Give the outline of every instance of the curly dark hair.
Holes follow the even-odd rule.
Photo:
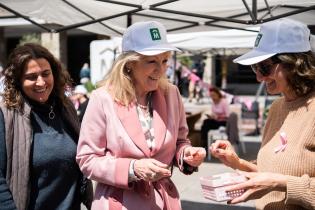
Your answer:
[[[313,52],[309,51],[310,52],[296,53],[288,53],[278,54],[274,57],[283,65],[286,70],[286,77],[289,85],[292,90],[298,97],[306,95],[315,89],[315,58]]]
[[[4,74],[5,78],[4,83],[5,86],[3,96],[3,100],[5,104],[8,108],[13,108],[22,111],[24,102],[24,98],[22,94],[21,79],[24,73],[26,66],[30,60],[43,58],[47,60],[51,67],[53,75],[54,81],[54,86],[51,94],[58,98],[61,103],[65,105],[66,96],[65,95],[65,87],[71,84],[71,79],[69,73],[63,68],[61,64],[47,49],[42,46],[38,44],[30,43],[26,43],[26,44],[16,47],[12,52],[9,57],[7,66],[4,70]]]

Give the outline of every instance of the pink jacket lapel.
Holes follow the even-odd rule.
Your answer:
[[[115,107],[119,118],[122,124],[129,136],[132,140],[144,154],[148,157],[153,156],[160,149],[164,142],[166,133],[167,118],[166,103],[165,98],[162,92],[158,90],[154,92],[152,96],[153,112],[153,123],[155,139],[155,146],[151,154],[148,146],[146,142],[145,137],[137,113],[135,104],[133,103],[129,106],[123,106],[115,102]]]
[[[152,101],[153,107],[153,123],[155,139],[155,144],[157,146],[153,149],[152,154],[153,155],[160,150],[160,149],[164,142],[166,133],[167,118],[166,103],[165,98],[162,91],[158,90],[153,93]]]
[[[129,106],[124,106],[117,103],[115,103],[115,107],[117,112],[117,114],[121,122],[127,133],[132,140],[145,155],[145,156],[150,157],[150,151],[146,142],[140,122],[138,118],[138,114],[137,113],[135,104],[133,104]]]

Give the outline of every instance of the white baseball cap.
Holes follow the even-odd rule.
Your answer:
[[[74,93],[79,94],[85,94],[83,95],[87,94],[87,90],[84,85],[77,85],[76,87],[75,85]]]
[[[129,27],[128,27],[123,36],[122,43],[122,51],[125,52],[134,51],[140,54],[145,55],[156,55],[164,52],[171,51],[181,51],[170,44],[167,39],[167,33],[165,27],[161,23],[154,21],[150,21],[148,22],[139,22],[135,23]]]
[[[300,22],[289,19],[283,18],[285,19],[279,19],[269,22],[262,24],[259,32],[256,39],[254,48],[247,53],[233,60],[236,64],[237,63],[244,65],[250,65],[258,63],[280,53],[291,53],[306,52],[311,50],[310,37],[310,31],[306,25]]]

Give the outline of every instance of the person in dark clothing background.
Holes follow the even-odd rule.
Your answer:
[[[87,94],[88,93],[84,85],[77,85],[74,90],[73,93],[73,94],[70,98],[72,102],[73,103],[80,121],[81,122],[82,120],[86,109],[89,101]]]
[[[25,44],[14,49],[9,58],[7,66],[4,71],[5,81],[5,88],[3,96],[3,102],[0,107],[0,209],[39,210],[79,210],[82,198],[82,184],[83,176],[75,160],[77,143],[80,125],[77,115],[72,103],[64,94],[66,85],[70,83],[70,77],[53,55],[45,48],[36,44]],[[85,204],[89,209],[90,202],[86,200]]]

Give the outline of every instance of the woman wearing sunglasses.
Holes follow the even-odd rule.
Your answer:
[[[217,141],[210,146],[211,153],[229,167],[241,170],[248,180],[242,183],[229,187],[226,191],[244,189],[246,193],[228,202],[233,204],[249,200],[256,199],[256,208],[266,210],[281,209],[292,210],[315,209],[315,93],[315,59],[310,47],[310,32],[306,25],[289,19],[281,19],[263,24],[256,40],[254,49],[233,61],[238,63],[251,66],[259,82],[265,82],[268,94],[281,94],[282,96],[273,103],[270,109],[264,130],[261,147],[257,156],[257,160],[255,164],[238,157],[228,141]]]

